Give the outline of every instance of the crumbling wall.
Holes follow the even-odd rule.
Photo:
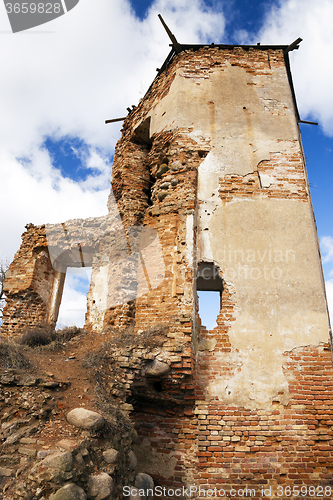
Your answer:
[[[133,146],[133,136],[138,132],[133,124],[134,131],[127,129],[115,155],[112,182],[113,188],[126,232],[131,224],[141,222],[142,226],[154,229],[162,251],[160,257],[152,251],[151,244],[146,255],[144,247],[140,251],[145,261],[149,263],[149,269],[141,269],[146,275],[148,288],[140,290],[140,272],[138,276],[137,297],[132,307],[127,307],[127,321],[125,322],[124,305],[119,305],[116,309],[107,312],[105,326],[109,325],[112,312],[112,324],[120,326],[120,321],[129,324],[131,319],[134,325],[134,335],[157,325],[165,325],[170,329],[163,347],[169,354],[169,360],[172,364],[173,385],[167,392],[171,397],[180,398],[192,383],[191,375],[193,368],[193,348],[192,339],[195,332],[193,325],[195,266],[195,230],[194,226],[198,167],[208,152],[208,144],[202,141],[198,142],[191,139],[189,130],[162,131],[150,137],[150,145],[145,148],[145,154],[138,158],[137,150],[142,146]],[[163,272],[163,278],[156,284],[156,277]],[[131,161],[135,165],[135,169],[130,169]],[[127,155],[121,154],[124,149]],[[127,140],[128,148],[124,147]]]
[[[170,378],[184,372],[189,366],[188,383],[183,385],[188,404],[183,407],[157,407],[142,400],[136,402],[133,415],[139,435],[136,451],[142,465],[160,484],[178,486],[200,486],[206,489],[222,486],[226,493],[242,484],[253,485],[259,498],[262,485],[272,486],[278,494],[277,485],[302,484],[327,485],[332,472],[331,464],[332,448],[325,445],[325,458],[319,456],[322,445],[313,436],[323,436],[330,441],[331,425],[312,417],[319,407],[315,402],[325,398],[322,412],[328,417],[332,371],[327,313],[316,235],[294,107],[282,50],[226,49],[211,48],[179,54],[169,68],[173,78],[168,93],[151,107],[149,114],[151,137],[182,135],[176,147],[187,157],[197,151],[202,160],[197,162],[193,191],[196,209],[184,212],[189,196],[168,186],[158,205],[154,200],[143,221],[153,225],[157,214],[161,242],[168,240],[170,246],[163,246],[166,276],[161,293],[149,294],[136,301],[135,329],[140,332],[141,326],[160,318],[171,327],[165,347],[169,349],[192,331],[192,346],[198,344],[196,363],[185,364],[184,359],[172,366]],[[207,331],[197,317],[195,274],[199,262],[214,263],[223,281],[222,305],[215,330]],[[318,376],[324,385],[314,387],[305,405],[303,395],[310,378]],[[174,174],[165,170],[161,181],[171,183]],[[188,320],[182,324],[177,320],[183,310]],[[295,447],[295,439],[302,440],[301,449]],[[146,159],[153,155],[154,141]],[[168,156],[162,164],[173,165]],[[178,213],[173,216],[172,209],[176,204]]]
[[[115,200],[108,216],[94,218],[70,220],[64,223],[39,226],[30,225],[28,231],[22,235],[23,243],[9,270],[5,287],[7,301],[4,313],[4,320],[1,331],[3,336],[18,337],[26,327],[47,326],[55,327],[58,315],[67,268],[91,267],[92,271],[89,291],[87,298],[86,329],[98,331],[113,325],[126,328],[133,320],[133,302],[138,294],[144,294],[148,288],[147,279],[151,288],[156,288],[164,278],[163,265],[156,269],[161,259],[161,246],[153,229],[136,226],[127,227],[123,224]],[[119,311],[125,311],[123,316]]]
[[[123,380],[127,401],[133,408],[132,417],[139,435],[136,447],[139,471],[150,473],[157,485],[202,487],[207,490],[217,486],[232,496],[231,488],[254,486],[256,498],[264,497],[261,486],[272,487],[272,495],[289,497],[283,488],[293,484],[320,487],[329,486],[332,476],[332,454],[330,405],[332,378],[327,308],[317,240],[295,110],[283,50],[275,48],[203,47],[196,51],[186,50],[177,55],[155,81],[145,97],[126,119],[115,153],[108,216],[117,220],[116,226],[99,239],[95,256],[97,270],[88,295],[87,327],[97,331],[113,326],[133,329],[133,335],[139,338],[143,331],[156,326],[165,327],[159,346],[170,371],[149,384],[135,387],[140,372],[134,351],[122,358]],[[213,265],[223,283],[221,308],[215,329],[207,330],[198,317],[197,276],[199,263]],[[109,392],[118,390],[111,379]]]
[[[55,273],[50,261],[45,231],[45,226],[36,227],[31,224],[26,226],[27,230],[22,236],[22,244],[7,272],[4,290],[6,297],[6,305],[3,312],[3,325],[1,331],[1,336],[15,336],[25,328],[37,324],[46,324],[48,315],[48,304],[50,299]]]

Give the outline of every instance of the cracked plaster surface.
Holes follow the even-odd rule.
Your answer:
[[[226,64],[223,71],[212,69],[209,78],[195,79],[188,86],[188,79],[175,77],[167,96],[155,107],[152,124],[154,130],[173,128],[174,124],[169,121],[171,115],[181,127],[194,127],[190,137],[210,142],[210,151],[198,169],[198,261],[214,262],[224,273],[224,279],[234,286],[237,306],[236,318],[228,332],[233,351],[233,355],[218,353],[222,365],[233,356],[241,368],[226,384],[225,375],[212,381],[208,388],[209,393],[227,404],[235,404],[252,408],[269,406],[276,397],[283,405],[289,401],[288,382],[282,369],[286,359],[285,352],[302,345],[316,345],[327,340],[328,325],[324,293],[310,205],[287,199],[235,199],[224,207],[218,191],[220,179],[229,174],[244,176],[257,171],[260,162],[269,161],[272,153],[287,153],[294,149],[298,134],[290,89],[284,70],[274,70],[268,84],[265,76],[248,74],[245,69]],[[268,188],[276,182],[272,176],[262,173],[259,179],[261,188]],[[214,96],[214,101],[208,101],[207,96]],[[189,103],[184,114],[184,102]],[[169,107],[173,113],[165,112]],[[251,252],[242,254],[239,250]]]

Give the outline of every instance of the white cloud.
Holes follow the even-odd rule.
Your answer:
[[[325,263],[333,261],[333,238],[330,236],[325,236],[320,239],[320,244],[322,256],[322,260],[324,264]]]
[[[289,44],[299,37],[303,38],[300,49],[291,53],[292,72],[301,119],[307,119],[319,120],[326,134],[333,136],[333,67],[331,63],[332,58],[333,40],[332,20],[333,16],[333,0],[280,0],[278,6],[273,5],[266,17],[263,29],[251,40],[252,44],[259,40],[263,44]]]
[[[46,152],[36,148],[31,157],[31,161],[25,166],[15,160],[9,152],[0,151],[1,185],[1,205],[4,210],[0,220],[1,236],[1,253],[10,257],[19,247],[21,234],[26,223],[42,224],[46,222],[53,223],[64,221],[71,217],[88,217],[104,213],[109,188],[97,193],[91,190],[83,190],[80,184],[68,179],[63,178],[58,170],[54,169]],[[89,178],[84,182],[89,183]]]
[[[169,51],[169,40],[156,15],[160,12],[180,42],[195,43],[218,38],[224,30],[224,15],[208,9],[201,0],[157,0],[151,7],[143,21],[136,18],[127,0],[80,0],[79,4],[67,14],[47,24],[26,32],[11,34],[4,4],[0,5],[1,68],[0,91],[0,157],[1,205],[6,211],[0,219],[1,244],[0,251],[11,258],[20,241],[20,236],[26,223],[59,222],[71,218],[103,215],[106,211],[106,201],[109,188],[110,162],[121,124],[104,125],[104,119],[126,116],[126,107],[136,103],[144,94],[156,74],[155,68],[161,66]],[[79,183],[65,177],[52,163],[52,159],[43,145],[46,136],[58,141],[66,137],[77,137],[86,143],[88,150],[81,158],[83,168],[94,168],[95,173]]]

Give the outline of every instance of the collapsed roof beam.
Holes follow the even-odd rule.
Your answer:
[[[117,122],[122,121],[124,121],[126,117],[120,117],[122,118],[118,118],[105,120],[105,124]]]
[[[177,54],[181,52],[181,46],[178,42],[175,37],[172,33],[168,27],[160,14],[158,14],[158,16],[169,37],[172,43],[172,45],[174,49]]]
[[[302,41],[303,39],[299,37],[298,39],[297,39],[291,44],[286,48],[286,52],[291,52],[289,51],[297,50],[299,49],[299,45]]]
[[[314,125],[318,125],[318,122],[307,121],[303,120],[298,120],[298,123],[300,123]]]

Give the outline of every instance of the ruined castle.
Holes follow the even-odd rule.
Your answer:
[[[299,45],[174,45],[145,97],[126,116],[114,156],[108,216],[42,226],[28,225],[21,245],[8,272],[5,287],[7,301],[0,335],[14,338],[28,326],[55,326],[67,267],[93,267],[87,301],[86,328],[98,334],[109,327],[123,329],[133,326],[133,336],[153,327],[163,327],[163,346],[159,349],[144,392],[132,393],[133,418],[138,432],[136,454],[156,483],[170,487],[198,485],[205,490],[250,487],[272,487],[277,497],[291,496],[276,487],[300,486],[326,488],[332,483],[333,452],[333,373],[330,344],[330,331],[321,261],[299,129],[299,118],[292,81],[288,53]],[[216,328],[209,330],[200,321],[197,291],[215,291],[221,299]],[[123,364],[124,372],[132,370],[129,358]]]

